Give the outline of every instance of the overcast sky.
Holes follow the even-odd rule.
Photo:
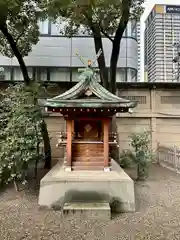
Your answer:
[[[141,30],[143,34],[141,34],[141,81],[145,80],[144,79],[144,22],[146,18],[155,4],[164,4],[171,5],[169,4],[176,5],[180,5],[180,0],[146,0],[144,6],[145,6],[145,10],[144,13],[141,18]]]

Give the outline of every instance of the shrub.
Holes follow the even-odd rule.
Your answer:
[[[134,155],[132,152],[133,151],[127,150],[123,150],[120,154],[120,165],[122,168],[126,168],[131,167],[132,163],[133,164],[135,156]]]
[[[150,142],[150,132],[146,131],[144,131],[140,133],[135,133],[130,136],[131,137],[131,141],[130,144],[133,148],[135,153],[135,161],[137,165],[137,172],[138,180],[145,180],[148,176],[148,172],[150,161],[151,163],[152,155],[150,148],[149,150]]]
[[[16,182],[18,180],[25,182],[25,176],[29,165],[35,163],[39,154],[39,145],[42,141],[41,126],[42,121],[41,116],[40,108],[36,105],[34,103],[32,92],[27,91],[27,89],[22,85],[18,85],[16,86],[10,87],[4,92],[1,103],[3,107],[3,111],[1,111],[0,116],[0,122],[1,126],[3,126],[0,130],[0,185],[6,184],[12,181]]]

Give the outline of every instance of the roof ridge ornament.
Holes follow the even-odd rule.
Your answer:
[[[89,59],[87,62],[87,63],[86,65],[86,60],[79,54],[77,48],[76,51],[76,55],[80,60],[83,65],[85,65],[85,68],[78,69],[78,72],[83,72],[88,71],[86,70],[90,68],[93,72],[97,72],[100,70],[98,69],[94,69],[93,66],[96,62],[102,53],[102,49],[99,49],[99,50],[95,57],[93,61]]]

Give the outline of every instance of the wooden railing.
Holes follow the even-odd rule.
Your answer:
[[[157,150],[157,160],[160,165],[178,173],[180,173],[180,148],[179,148],[176,146],[175,145],[170,147],[171,146],[163,146],[158,143]]]
[[[61,145],[65,145],[67,141],[67,132],[58,132],[56,135],[57,142],[56,147],[60,146]],[[109,144],[112,145],[118,145],[118,137],[117,133],[110,133],[109,136]],[[82,139],[78,139],[78,142],[75,138],[75,134],[73,132],[73,138],[72,138],[74,143],[80,142],[81,140]],[[94,141],[91,141],[91,142],[94,142],[93,143],[97,142],[97,144],[101,141],[98,141],[98,143],[95,139]],[[103,139],[103,135],[99,137],[101,138],[99,139]],[[90,142],[90,141],[88,141],[86,142],[90,143]],[[82,140],[83,142],[85,141],[83,140]],[[102,142],[103,144],[103,141]]]

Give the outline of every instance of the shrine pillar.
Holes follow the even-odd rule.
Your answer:
[[[73,128],[72,130],[73,125],[72,120],[68,119],[66,121],[67,137],[66,151],[67,151],[66,167],[65,170],[67,171],[71,171],[72,163],[72,138]]]
[[[109,162],[109,121],[110,123],[109,119],[107,119],[103,121],[104,139],[103,137],[104,151],[104,171],[110,171]]]

